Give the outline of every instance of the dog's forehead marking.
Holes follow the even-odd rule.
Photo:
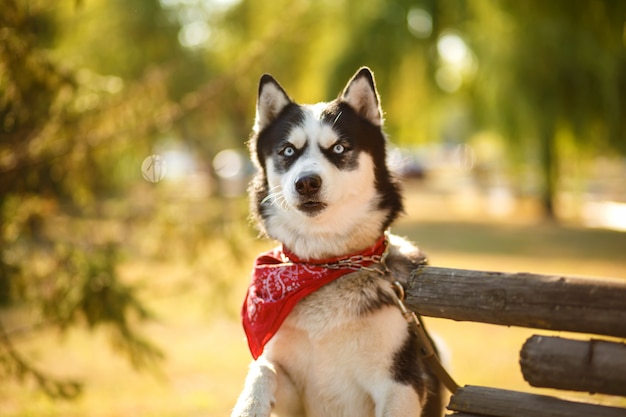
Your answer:
[[[288,141],[296,147],[296,148],[301,149],[305,146],[307,139],[307,135],[305,131],[301,125],[296,125],[289,131]]]
[[[312,105],[302,105],[303,117],[302,122],[293,127],[290,132],[288,140],[297,148],[301,149],[306,145],[307,141],[318,144],[321,148],[330,148],[339,138],[338,133],[326,122],[322,121],[322,113],[328,104],[323,102]]]

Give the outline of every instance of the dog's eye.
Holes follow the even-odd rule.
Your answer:
[[[344,145],[338,143],[334,145],[332,149],[333,153],[337,154],[341,154],[345,152],[346,149]]]
[[[293,146],[290,145],[286,146],[278,153],[286,157],[290,157],[295,155],[295,149]]]

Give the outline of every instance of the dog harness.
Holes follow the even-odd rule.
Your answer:
[[[287,248],[280,246],[258,256],[255,263],[251,281],[242,307],[242,320],[251,353],[255,360],[262,354],[265,344],[272,338],[299,300],[347,273],[362,269],[367,269],[370,265],[381,262],[387,246],[386,236],[382,236],[374,245],[361,252],[346,256],[319,260],[302,260],[292,253]]]

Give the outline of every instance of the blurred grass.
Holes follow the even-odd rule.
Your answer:
[[[75,329],[63,335],[47,332],[19,341],[18,348],[36,363],[56,375],[82,379],[85,383],[85,393],[74,402],[52,401],[31,388],[12,381],[0,381],[0,415],[7,417],[73,417],[84,416],[107,417],[153,416],[157,417],[223,416],[228,414],[241,388],[250,358],[237,316],[254,256],[274,243],[256,239],[243,221],[220,221],[219,230],[211,232],[211,239],[192,245],[194,254],[160,255],[153,257],[128,257],[119,271],[125,281],[142,287],[141,295],[158,319],[144,327],[145,333],[165,351],[166,360],[158,371],[137,373],[104,342],[106,328],[89,333]],[[424,193],[418,188],[409,190],[407,215],[400,220],[392,232],[411,238],[426,250],[433,265],[458,268],[617,277],[626,278],[626,233],[540,223],[529,213],[514,218],[495,220],[458,210],[440,196]],[[428,328],[445,340],[452,354],[451,371],[459,383],[543,392],[551,391],[531,389],[523,380],[518,365],[518,352],[526,338],[537,331],[472,323],[463,323],[437,319],[426,319]],[[626,401],[615,397],[567,393],[557,395],[626,406]],[[165,238],[172,251],[178,251],[174,228]],[[223,217],[238,216],[230,205]],[[13,313],[27,316],[29,312],[17,311]]]

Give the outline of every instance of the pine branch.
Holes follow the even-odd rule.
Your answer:
[[[56,378],[39,369],[31,363],[17,351],[13,344],[2,323],[0,321],[0,371],[4,376],[14,378],[20,381],[30,379],[35,382],[39,389],[49,396],[56,399],[73,399],[81,394],[83,386],[80,382],[73,380]]]

